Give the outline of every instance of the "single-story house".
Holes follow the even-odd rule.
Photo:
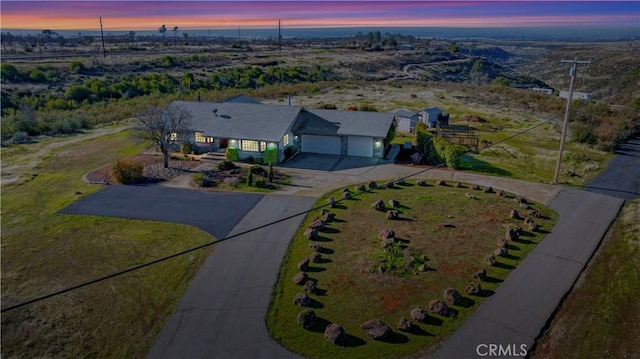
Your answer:
[[[449,115],[442,112],[442,110],[436,107],[430,107],[432,108],[427,108],[420,111],[418,113],[420,116],[420,121],[424,123],[427,127],[432,128],[436,127],[436,125],[444,126],[448,126],[449,120]]]
[[[399,132],[414,133],[415,125],[419,122],[420,118],[419,114],[411,111],[407,109],[401,109],[395,112],[397,124],[397,129]]]
[[[579,92],[573,92],[572,95],[572,100],[579,99],[585,100],[588,101],[592,99],[592,95],[591,93]],[[560,91],[559,93],[559,97],[562,98],[567,99],[569,96],[569,91]]]
[[[176,101],[170,106],[181,106],[191,113],[192,133],[182,140],[190,141],[204,151],[217,151],[227,148],[237,148],[240,159],[251,157],[258,158],[265,158],[265,154],[275,152],[279,163],[285,159],[285,151],[290,147],[296,152],[383,158],[384,154],[383,142],[394,121],[394,114],[390,113],[308,109],[298,106],[276,105],[254,103],[243,96],[240,101],[210,102],[198,102]]]

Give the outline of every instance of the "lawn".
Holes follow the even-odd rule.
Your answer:
[[[622,358],[636,358],[640,352],[640,302],[638,298],[640,294],[640,199],[627,203],[607,235],[601,248],[596,254],[579,280],[574,290],[562,304],[550,327],[536,347],[533,358],[591,358],[595,357]]]
[[[393,188],[371,190],[340,202],[332,210],[337,220],[327,224],[316,241],[325,248],[320,263],[312,263],[307,275],[316,282],[322,293],[310,295],[312,301],[310,305],[320,319],[318,324],[309,331],[296,324],[296,316],[303,308],[293,304],[293,297],[303,289],[291,281],[299,271],[297,263],[314,253],[303,234],[307,226],[320,214],[320,209],[309,213],[293,240],[283,263],[266,322],[272,335],[285,348],[312,358],[392,358],[420,356],[429,352],[462,324],[485,298],[489,296],[552,227],[557,217],[553,211],[538,204],[530,205],[543,213],[546,218],[534,219],[541,226],[537,232],[525,230],[519,240],[509,243],[507,257],[499,257],[497,265],[489,266],[483,259],[497,248],[497,240],[505,236],[505,225],[523,226],[523,219],[510,219],[510,210],[515,209],[526,214],[510,194],[504,197],[463,186],[418,186],[413,182]],[[401,318],[410,319],[409,312],[418,305],[427,308],[432,299],[444,300],[443,293],[447,288],[454,288],[464,296],[462,302],[452,307],[455,317],[447,317],[431,314],[424,323],[416,323],[420,329],[410,333],[398,331],[397,325]],[[380,318],[396,332],[386,341],[370,340],[359,326],[372,318]],[[323,332],[328,322],[336,322],[343,326],[348,335],[345,345],[335,346],[323,340]],[[389,207],[389,200],[394,199],[400,203],[394,208],[399,211],[401,220],[387,220],[384,212],[376,211],[370,206],[379,198]],[[473,281],[473,274],[483,268],[488,270],[487,280],[481,283],[483,291],[478,295],[467,295],[464,288]],[[394,230],[399,243],[383,250],[378,234],[383,229]],[[341,190],[336,190],[319,199],[317,205],[326,205],[328,197],[341,198]],[[473,195],[476,199],[469,199],[465,194]]]
[[[85,196],[99,190],[100,186],[84,184],[81,179],[83,174],[121,158],[129,157],[148,147],[125,131],[59,147],[51,147],[35,161],[22,165],[31,165],[29,181],[2,186],[2,308],[62,289],[213,240],[211,236],[193,227],[157,222],[87,216],[59,215],[57,211]],[[154,266],[8,312],[2,314],[2,357],[115,357],[139,358],[145,356],[159,331],[173,310],[206,256],[206,251],[200,251]],[[2,148],[3,163],[18,164],[23,154],[37,152],[43,143]]]

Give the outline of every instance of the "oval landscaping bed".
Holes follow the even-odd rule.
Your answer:
[[[270,334],[285,348],[310,358],[384,358],[421,356],[435,349],[436,345],[453,333],[500,284],[555,224],[558,215],[546,207],[500,191],[459,183],[412,181],[399,184],[391,182],[366,187],[342,189],[326,194],[314,207],[327,205],[308,214],[293,240],[283,263],[267,318]]]

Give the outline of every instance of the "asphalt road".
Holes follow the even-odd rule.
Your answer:
[[[276,282],[281,262],[290,242],[304,217],[301,215],[267,227],[241,235],[218,245],[215,250],[208,258],[181,300],[176,311],[168,320],[148,355],[150,359],[163,358],[297,358],[298,356],[280,347],[269,335],[265,320],[273,288]],[[310,209],[315,202],[314,198],[288,196],[266,195],[229,234],[234,235]]]
[[[629,200],[634,198],[640,195],[640,138],[636,138],[620,146],[616,152],[616,156],[608,163],[607,169],[588,184],[584,188],[589,191],[608,195]]]
[[[218,239],[224,238],[245,215],[265,196],[261,194],[232,192],[217,192],[170,188],[158,186],[110,186],[63,209],[58,213],[67,214],[94,215],[101,216],[163,221],[193,225],[211,234]]]

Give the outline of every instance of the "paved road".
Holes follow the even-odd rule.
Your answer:
[[[176,311],[167,322],[148,355],[149,359],[164,358],[293,358],[299,357],[281,347],[269,336],[265,321],[273,287],[276,282],[281,262],[291,240],[304,216],[298,216],[271,226],[233,238],[220,244],[208,258],[180,302]],[[315,198],[267,195],[258,203],[232,231],[230,235],[242,232],[311,209]]]
[[[218,239],[224,238],[245,215],[264,197],[260,194],[232,192],[223,192],[203,191],[152,186],[110,186],[85,198],[58,212],[64,214],[76,214],[163,221],[193,225],[211,234]]]
[[[627,200],[632,199],[640,195],[640,138],[636,138],[621,146],[616,150],[616,156],[608,163],[607,170],[598,176],[585,187],[586,190],[607,195],[625,199]]]

